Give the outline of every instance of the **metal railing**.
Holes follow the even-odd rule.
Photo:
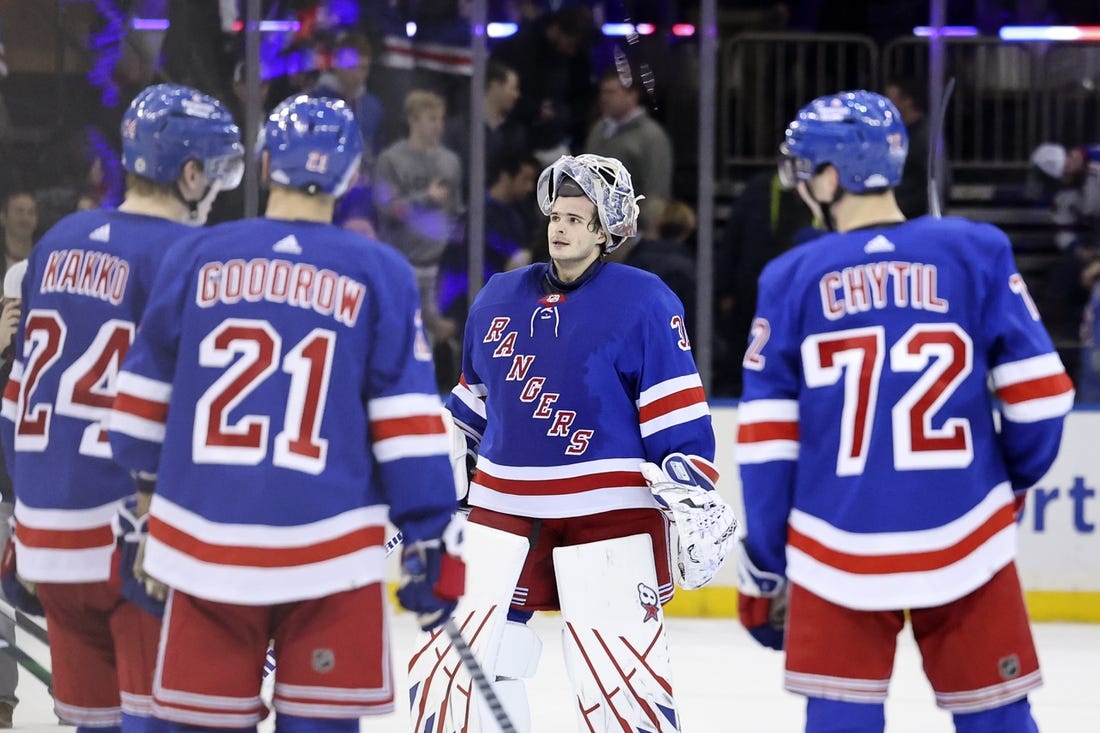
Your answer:
[[[720,101],[719,150],[727,175],[739,166],[758,166],[772,163],[785,126],[799,108],[812,98],[846,88],[874,88],[878,78],[876,71],[878,51],[871,39],[857,35],[794,33],[756,33],[738,35],[721,46],[719,94]]]
[[[947,157],[954,171],[1027,170],[1032,149],[1042,141],[1054,140],[1068,144],[1095,142],[1100,133],[1100,44],[1010,44],[993,37],[944,38],[945,74],[957,78],[956,92],[947,116],[944,133]],[[848,88],[882,89],[889,80],[904,77],[927,78],[929,45],[928,38],[899,38],[879,49],[870,38],[857,35],[771,33],[738,35],[725,43],[721,48],[718,150],[723,167],[719,177],[738,179],[743,168],[765,166],[773,160],[784,129],[799,107],[817,96]]]

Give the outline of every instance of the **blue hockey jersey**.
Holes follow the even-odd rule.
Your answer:
[[[1025,491],[1046,472],[1058,452],[1064,416],[1073,403],[1073,390],[1014,262],[1009,240],[993,226],[958,219],[925,217],[901,224],[828,235],[786,253],[768,265],[761,276],[757,312],[746,357],[736,456],[741,469],[750,555],[762,569],[782,574],[826,599],[856,609],[895,609],[941,605],[971,592],[1014,558],[1016,546],[1012,493]]]
[[[411,268],[392,248],[329,225],[262,219],[227,223],[212,229],[190,245],[169,251],[136,339],[123,367],[109,431],[115,458],[127,468],[158,473],[145,560],[148,571],[172,587],[212,601],[257,605],[313,598],[384,580],[386,512],[410,542],[439,535],[457,505],[430,350],[419,319],[419,300]]]
[[[23,327],[16,336],[17,356],[4,395],[2,411],[5,452],[16,490],[17,552],[19,573],[36,582],[87,582],[107,580],[115,541],[111,525],[120,499],[134,492],[129,473],[113,462],[104,426],[113,399],[119,366],[129,347],[160,262],[170,244],[195,230],[170,220],[115,211],[101,210],[76,213],[59,221],[32,249],[22,287]]]
[[[566,292],[547,292],[543,286],[549,264],[542,263],[493,276],[478,296],[467,320],[461,379],[447,400],[459,427],[478,448],[477,470],[468,495],[471,505],[520,516],[555,518],[588,515],[619,508],[656,507],[639,467],[642,461],[658,462],[670,452],[678,451],[714,461],[714,436],[707,402],[690,348],[680,302],[655,275],[622,264],[602,264],[581,286]]]

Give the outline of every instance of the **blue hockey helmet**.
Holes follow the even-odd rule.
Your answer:
[[[779,169],[780,183],[792,189],[798,181],[809,181],[821,167],[828,164],[836,168],[842,188],[854,193],[889,189],[900,182],[908,148],[908,138],[905,125],[897,109],[886,97],[873,92],[858,90],[819,97],[804,107],[786,129],[784,143],[780,146]]]
[[[229,190],[239,185],[243,171],[244,148],[241,143],[240,131],[227,108],[218,100],[189,87],[172,84],[161,84],[148,87],[136,96],[124,114],[121,125],[122,151],[122,165],[125,170],[160,184],[170,184],[177,180],[185,163],[193,159],[201,164],[209,181],[219,180],[221,190]]]
[[[297,95],[286,99],[276,107],[269,117],[264,130],[262,150],[269,152],[270,178],[274,183],[312,193],[321,192],[339,197],[346,191],[358,169],[364,146],[361,134],[352,110],[342,99]]]

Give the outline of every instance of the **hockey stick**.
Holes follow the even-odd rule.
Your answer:
[[[21,666],[29,672],[45,685],[52,696],[52,674],[23,650],[14,644],[4,639],[0,638],[0,648],[8,654]]]
[[[502,733],[516,733],[516,730],[483,670],[452,618],[448,617],[444,624],[444,628],[462,663],[466,668],[477,688],[484,698]]]
[[[0,606],[0,613],[16,624],[18,628],[22,629],[44,644],[49,645],[47,629],[21,610],[10,605],[6,599],[0,599],[4,602]]]
[[[947,108],[954,90],[956,81],[952,75],[948,80],[941,97],[937,111],[937,115],[929,136],[927,169],[928,173],[928,190],[929,212],[934,218],[939,219],[942,215],[940,196],[935,168],[936,161],[943,160],[936,155],[945,126]]]

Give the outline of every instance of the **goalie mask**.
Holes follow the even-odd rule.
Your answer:
[[[584,154],[577,156],[563,156],[541,173],[536,188],[539,206],[543,214],[549,216],[554,202],[565,185],[567,191],[570,181],[576,184],[584,195],[595,204],[601,226],[608,236],[604,251],[610,252],[616,249],[627,239],[636,235],[639,210],[637,202],[644,196],[635,196],[630,174],[619,160],[591,154]]]

